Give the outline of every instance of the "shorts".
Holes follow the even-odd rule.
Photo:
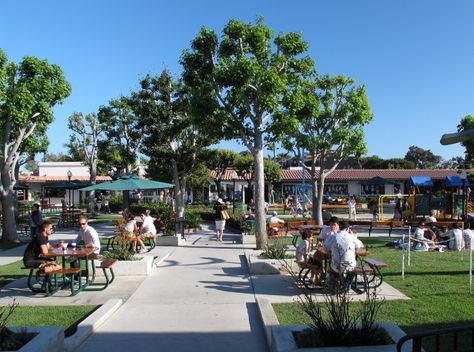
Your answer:
[[[217,230],[224,230],[225,226],[225,222],[227,221],[223,220],[215,220],[216,231]]]

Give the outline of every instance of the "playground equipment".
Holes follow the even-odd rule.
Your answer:
[[[431,191],[433,183],[430,177],[426,176],[412,176],[407,184],[410,190],[409,194],[389,194],[380,196],[378,202],[378,212],[381,220],[383,220],[383,207],[385,198],[397,198],[404,197],[407,201],[409,208],[403,212],[403,219],[414,219],[419,216],[428,216],[434,211],[436,217],[442,219],[467,218],[467,214],[472,211],[472,207],[469,203],[467,188],[470,182],[466,179],[462,179],[458,176],[450,176],[446,177],[442,184],[443,192],[443,196],[435,196]]]

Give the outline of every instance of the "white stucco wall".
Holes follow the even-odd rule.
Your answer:
[[[72,177],[77,176],[90,176],[89,169],[86,165],[85,167],[82,162],[40,162],[38,164],[39,176],[67,176],[68,171],[70,170],[72,174]]]

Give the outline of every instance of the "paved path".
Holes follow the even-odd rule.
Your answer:
[[[264,334],[247,268],[244,257],[244,246],[235,244],[238,236],[225,233],[224,243],[216,243],[211,229],[205,230],[199,233],[188,236],[186,245],[174,248],[169,257],[149,276],[144,280],[135,292],[113,316],[107,321],[80,347],[79,351],[101,350],[124,351],[212,351],[267,351]]]

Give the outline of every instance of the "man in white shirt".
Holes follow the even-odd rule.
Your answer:
[[[100,252],[101,246],[100,242],[99,237],[95,229],[88,225],[88,219],[84,216],[80,216],[79,219],[80,230],[76,239],[76,242],[84,242],[86,247],[91,247],[95,248],[94,254],[99,254]]]
[[[324,248],[331,251],[331,270],[338,274],[345,274],[353,271],[357,264],[356,259],[356,250],[363,247],[362,242],[355,236],[346,231],[348,225],[344,224],[342,230],[333,235],[329,236],[323,244]]]
[[[324,241],[330,236],[338,232],[339,230],[339,219],[334,216],[330,218],[329,222],[329,226],[325,225],[323,227],[319,235],[319,239],[320,241]]]
[[[267,222],[269,225],[274,224],[283,224],[286,222],[277,216],[279,214],[275,211],[273,211],[271,217],[267,218]],[[278,235],[278,227],[270,227],[268,233],[269,236],[276,235]]]

